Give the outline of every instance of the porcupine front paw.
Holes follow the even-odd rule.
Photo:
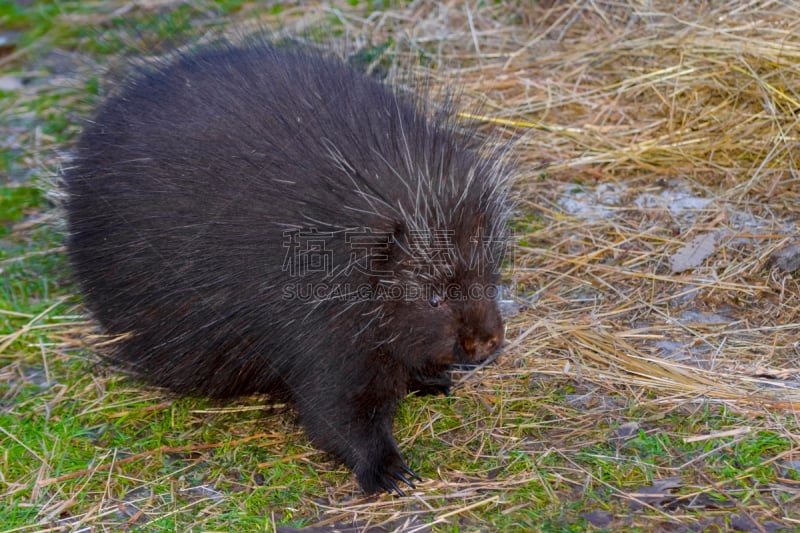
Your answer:
[[[417,396],[436,395],[440,395],[449,396],[452,385],[452,380],[449,372],[444,372],[433,376],[418,376],[413,379],[409,387],[409,391]]]
[[[421,481],[420,477],[408,467],[398,452],[394,449],[387,449],[384,453],[375,455],[372,459],[356,466],[355,471],[359,484],[368,495],[383,491],[393,493],[399,496],[406,496],[405,492],[398,486],[398,481],[414,489],[417,488],[412,480]],[[395,447],[392,442],[391,448]]]

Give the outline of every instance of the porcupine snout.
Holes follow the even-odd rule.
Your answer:
[[[495,303],[491,301],[491,305],[481,305],[474,309],[469,310],[471,316],[466,317],[459,335],[459,340],[463,359],[459,363],[474,364],[480,364],[501,348],[504,342],[504,330],[501,315]]]

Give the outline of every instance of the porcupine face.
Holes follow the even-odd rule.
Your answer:
[[[454,364],[478,364],[485,360],[500,347],[504,339],[502,321],[496,302],[491,296],[492,290],[488,288],[486,297],[467,293],[474,289],[461,285],[449,284],[446,290],[433,289],[428,296],[402,303],[405,308],[397,313],[409,319],[399,327],[395,350],[401,346],[410,366],[417,368],[430,368],[447,367]]]
[[[456,364],[474,364],[481,363],[498,349],[503,341],[503,325],[495,298],[495,286],[490,277],[475,274],[469,275],[460,274],[457,283],[454,278],[436,284],[424,285],[419,297],[401,304],[406,308],[397,310],[398,315],[409,318],[402,326],[403,332],[398,340],[415,367],[441,367]]]
[[[407,365],[424,373],[436,372],[454,364],[479,364],[499,349],[504,340],[503,325],[496,298],[499,269],[507,244],[504,226],[497,225],[490,212],[477,202],[473,205],[455,206],[450,212],[452,217],[439,226],[402,232],[396,236],[395,248],[402,251],[400,260],[395,264],[396,276],[393,282],[401,284],[408,297],[397,301],[388,310],[394,352],[403,354]]]

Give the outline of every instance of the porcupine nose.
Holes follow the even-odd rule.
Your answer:
[[[492,332],[487,335],[481,335],[471,336],[463,340],[462,346],[469,362],[476,363],[481,363],[501,347],[504,337],[502,327],[497,330]]]

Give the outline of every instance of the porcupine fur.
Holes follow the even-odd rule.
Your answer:
[[[457,363],[481,363],[503,342],[503,323],[492,293],[507,238],[509,168],[503,157],[456,123],[450,106],[438,110],[319,52],[252,42],[245,45],[219,44],[185,53],[131,77],[102,104],[79,138],[72,166],[64,171],[69,257],[88,308],[107,334],[119,337],[112,358],[151,383],[180,393],[223,398],[262,392],[291,401],[311,441],[353,470],[364,492],[394,491],[418,478],[404,463],[391,429],[398,402],[410,391],[447,392],[451,384],[448,368]]]

